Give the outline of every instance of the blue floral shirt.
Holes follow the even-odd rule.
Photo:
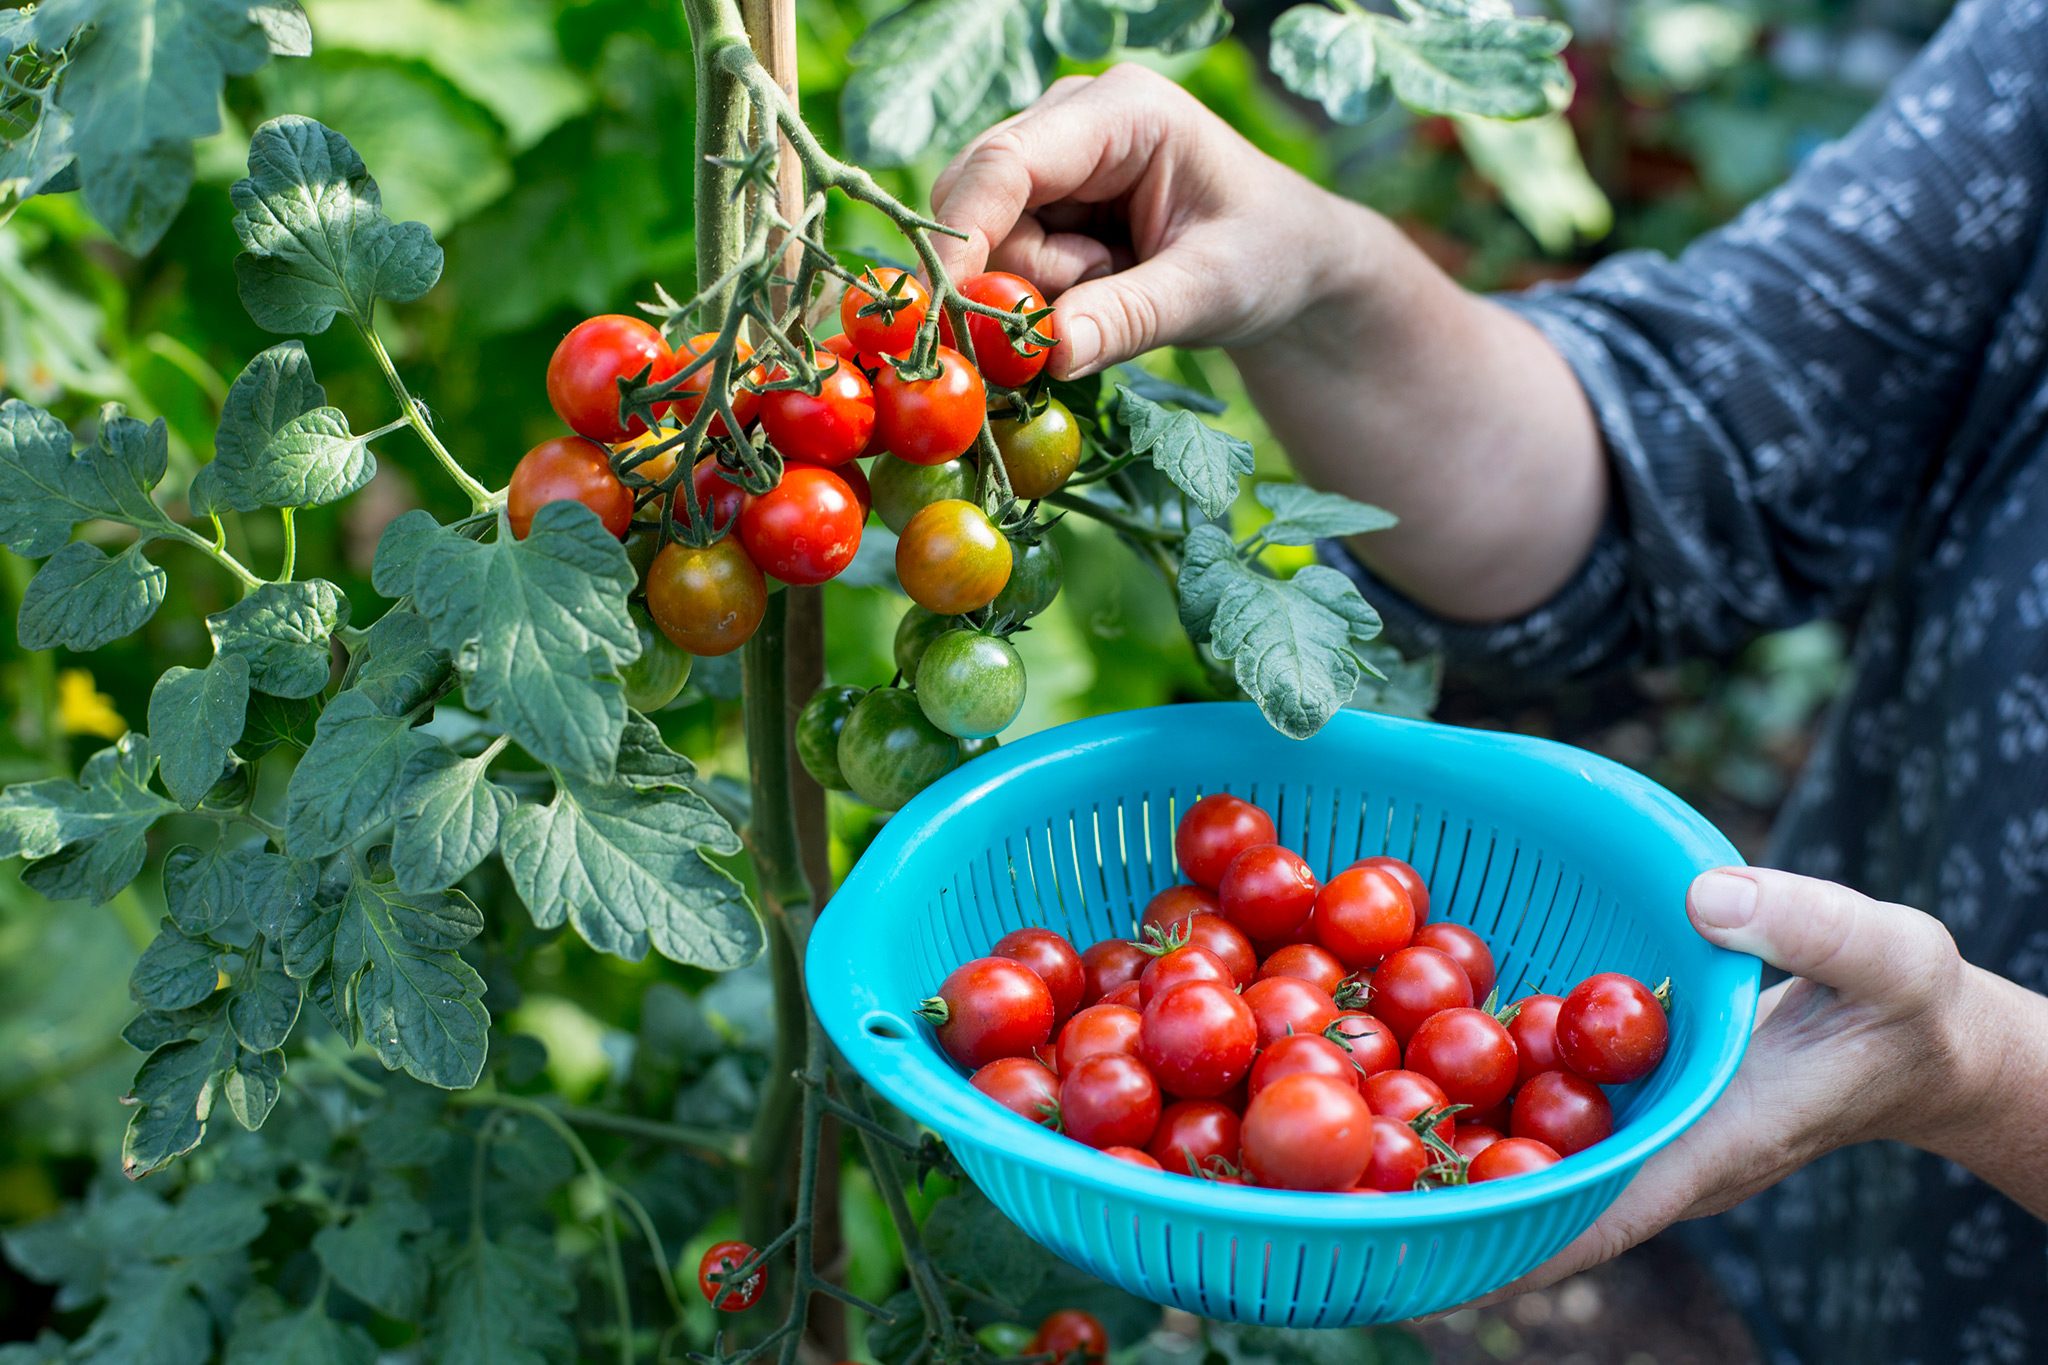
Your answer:
[[[1471,628],[1436,621],[1347,561],[1400,639],[1520,687],[1627,664],[1730,653],[1761,633],[1823,616],[1855,621],[1853,676],[1778,827],[1772,862],[1940,915],[1970,960],[2048,992],[2048,157],[2048,0],[1974,0],[1961,6],[1879,106],[1846,139],[1815,154],[1794,179],[1673,261],[1640,253],[1613,258],[1573,285],[1511,300],[1568,358],[1595,409],[1613,471],[1614,514],[1588,561],[1552,602],[1508,624]],[[2048,1227],[1956,1166],[1895,1144],[1867,1144],[1838,1153],[1702,1227],[1709,1259],[1775,1361],[2011,1365],[2048,1360]]]

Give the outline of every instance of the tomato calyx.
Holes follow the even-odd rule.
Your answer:
[[[940,1027],[951,1021],[951,1008],[948,1001],[942,997],[936,995],[922,1000],[914,1011],[917,1016],[936,1027]]]
[[[1409,1127],[1415,1131],[1432,1157],[1432,1161],[1418,1177],[1415,1185],[1417,1189],[1468,1184],[1469,1161],[1436,1129],[1448,1118],[1469,1110],[1470,1106],[1454,1103],[1426,1109],[1409,1121]]]
[[[1245,1184],[1242,1167],[1220,1155],[1212,1154],[1198,1164],[1189,1157],[1190,1174],[1196,1178],[1215,1183]]]
[[[1371,983],[1369,977],[1353,976],[1347,978],[1339,987],[1333,998],[1341,1010],[1365,1010],[1372,999]]]
[[[1652,997],[1662,1009],[1667,1016],[1671,1013],[1673,1005],[1673,982],[1667,975],[1651,993]]]
[[[1143,927],[1141,938],[1133,941],[1133,945],[1150,957],[1158,958],[1166,956],[1186,946],[1190,940],[1187,921],[1183,920],[1167,926],[1147,925]]]
[[[1499,1002],[1499,993],[1497,989],[1489,992],[1478,1008],[1504,1027],[1512,1023],[1521,1013],[1522,1003],[1518,1001],[1502,1006]]]

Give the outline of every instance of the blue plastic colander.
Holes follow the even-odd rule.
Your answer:
[[[1297,1327],[1396,1321],[1450,1307],[1505,1284],[1559,1250],[1604,1211],[1646,1160],[1706,1112],[1734,1074],[1751,1033],[1759,982],[1758,961],[1708,945],[1688,925],[1683,892],[1697,871],[1740,860],[1705,820],[1655,783],[1600,757],[1552,742],[1343,712],[1308,742],[1278,736],[1250,704],[1170,706],[1068,724],[1007,746],[938,781],[891,819],[821,916],[808,947],[808,984],[818,1016],[847,1060],[890,1101],[943,1136],[972,1180],[1027,1233],[1069,1261],[1140,1296],[1208,1317]],[[1319,874],[1382,851],[1413,862],[1431,887],[1431,918],[1471,925],[1495,952],[1502,1001],[1536,990],[1560,991],[1600,969],[1675,983],[1669,1054],[1651,1078],[1614,1091],[1618,1129],[1610,1139],[1543,1172],[1478,1186],[1370,1198],[1227,1187],[1132,1167],[1019,1118],[974,1090],[912,1011],[953,969],[1020,925],[1048,925],[1080,945],[1131,934],[1150,896],[1178,880],[1171,841],[1178,815],[1200,795],[1222,789],[1258,802]]]

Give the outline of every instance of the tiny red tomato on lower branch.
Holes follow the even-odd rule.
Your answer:
[[[833,471],[817,466],[792,464],[785,467],[776,488],[747,498],[740,514],[738,534],[750,557],[763,571],[785,583],[811,586],[834,578],[851,563],[860,546],[865,515],[848,484]]]
[[[737,1312],[750,1308],[759,1301],[765,1287],[766,1271],[757,1265],[742,1278],[734,1279],[732,1275],[756,1255],[756,1250],[751,1244],[740,1241],[723,1241],[708,1248],[700,1260],[698,1283],[704,1298],[722,1312]]]
[[[1050,1314],[1041,1322],[1027,1349],[1029,1354],[1050,1354],[1056,1365],[1104,1365],[1110,1346],[1108,1333],[1101,1321],[1092,1314],[1077,1309],[1061,1309]]]

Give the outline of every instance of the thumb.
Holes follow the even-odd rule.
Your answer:
[[[1079,283],[1059,296],[1055,303],[1061,341],[1050,362],[1057,378],[1083,377],[1154,348],[1184,340],[1192,319],[1193,303],[1201,295],[1174,252],[1169,251],[1118,273]]]
[[[1930,916],[1904,906],[1876,901],[1839,884],[1767,869],[1731,867],[1705,872],[1690,885],[1687,910],[1697,930],[1710,941],[1735,951],[1751,953],[1775,967],[1851,996],[1887,995],[1916,980],[1954,951],[1946,929]]]

